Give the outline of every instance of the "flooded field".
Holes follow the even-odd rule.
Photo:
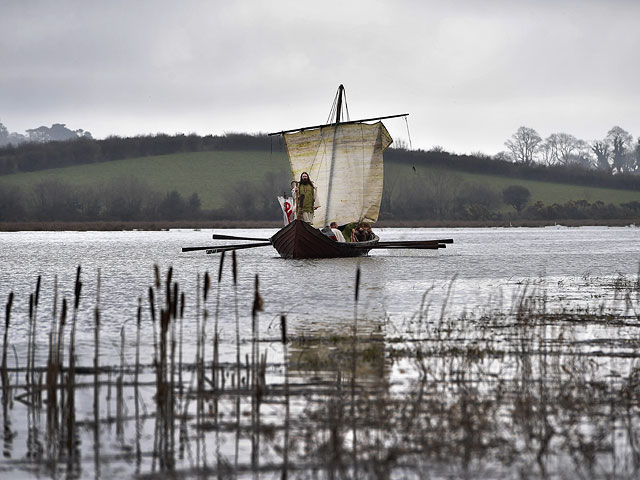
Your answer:
[[[637,478],[640,467],[640,229],[629,228],[426,230],[383,229],[379,235],[386,240],[452,237],[456,241],[443,252],[377,252],[369,258],[320,261],[286,261],[275,257],[272,249],[241,251],[236,258],[178,253],[181,246],[213,244],[209,232],[54,232],[2,234],[0,293],[5,308],[2,329],[2,456],[0,472],[3,478],[164,478],[169,474],[183,478]]]

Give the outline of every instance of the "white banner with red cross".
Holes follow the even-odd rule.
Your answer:
[[[283,218],[285,226],[291,223],[295,218],[295,202],[294,198],[290,197],[279,196],[278,200],[281,206],[283,213]]]

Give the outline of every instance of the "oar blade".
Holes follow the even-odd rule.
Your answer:
[[[219,253],[225,251],[229,251],[242,249],[253,248],[272,245],[270,242],[260,242],[262,243],[257,243],[234,245],[206,246],[202,247],[183,247],[181,252],[200,251],[204,250],[207,253]]]
[[[264,241],[268,241],[269,239],[264,238],[248,237],[236,236],[220,234],[213,234],[211,239],[222,240],[245,240]]]

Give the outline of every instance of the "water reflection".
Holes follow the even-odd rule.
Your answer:
[[[358,304],[353,303],[355,264],[327,263],[342,279],[315,299],[291,304],[302,309],[289,315],[269,303],[279,285],[271,276],[284,265],[276,259],[258,287],[265,300],[265,312],[256,307],[255,276],[241,269],[257,259],[241,259],[238,289],[225,269],[222,284],[207,294],[203,275],[160,269],[157,282],[148,274],[144,294],[114,302],[134,306],[132,313],[118,315],[90,274],[71,275],[83,284],[79,300],[74,285],[42,293],[38,325],[17,308],[6,332],[16,349],[3,344],[3,459],[0,470],[28,477],[106,478],[135,475],[148,478],[211,476],[249,478],[264,476],[333,478],[516,477],[565,478],[577,473],[586,478],[636,478],[640,464],[639,443],[640,284],[631,275],[571,277],[558,286],[547,277],[512,281],[506,294],[494,289],[492,302],[480,307],[460,301],[470,294],[470,278],[451,277],[434,284],[439,267],[435,258],[422,257],[409,278],[387,272],[398,266],[397,259],[362,259],[363,289]],[[287,286],[314,265],[301,262],[288,269]],[[397,297],[403,316],[389,315],[396,293],[408,287],[406,281],[419,286]],[[563,306],[559,296],[577,295]],[[30,326],[40,333],[29,337]]]

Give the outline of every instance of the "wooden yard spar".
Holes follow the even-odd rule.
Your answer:
[[[409,116],[404,114],[375,117],[352,121],[348,119],[343,121],[343,106],[348,116],[344,87],[340,84],[327,124],[281,131],[268,135],[282,135],[285,141],[293,178],[297,180],[302,172],[307,172],[317,189],[320,204],[315,211],[312,225],[297,218],[267,239],[214,234],[212,239],[227,240],[252,240],[258,243],[182,248],[183,252],[202,250],[212,253],[273,245],[282,257],[295,259],[352,257],[366,255],[371,249],[432,249],[445,248],[447,243],[453,243],[452,239],[436,240],[381,242],[376,235],[367,242],[338,242],[320,231],[334,221],[340,225],[365,222],[371,224],[377,221],[382,194],[383,180],[383,151],[393,142],[381,120]]]

